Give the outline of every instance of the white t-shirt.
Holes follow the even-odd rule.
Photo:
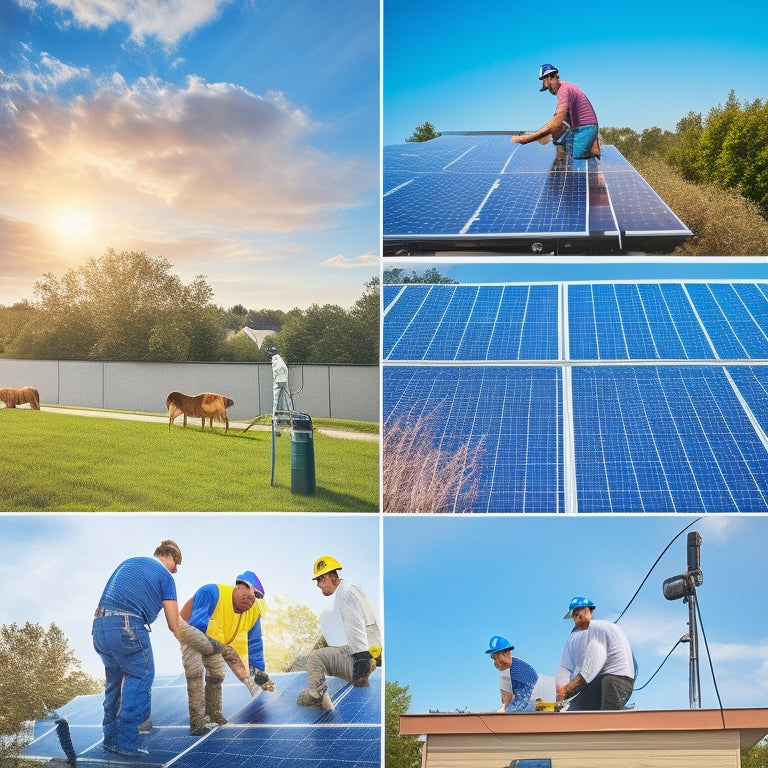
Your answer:
[[[563,651],[561,659],[560,666],[556,672],[555,683],[558,688],[565,685],[578,674],[581,668],[586,647],[587,633],[585,630],[581,630],[573,629],[566,642]]]
[[[623,630],[611,621],[593,619],[586,631],[586,647],[580,673],[588,684],[600,674],[608,674],[624,676],[634,679],[634,664],[630,644]]]

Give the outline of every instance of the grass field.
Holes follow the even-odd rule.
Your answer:
[[[287,431],[276,440],[275,484],[270,486],[272,437],[269,431],[231,429],[225,436],[223,428],[205,429],[191,425],[169,429],[166,424],[33,411],[26,409],[0,409],[0,511],[255,511],[376,512],[379,507],[379,441],[341,439],[315,433],[314,445],[317,494],[310,496],[291,493],[291,441]]]

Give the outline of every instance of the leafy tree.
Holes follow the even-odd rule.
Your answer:
[[[408,692],[408,686],[403,686],[395,681],[386,681],[385,686],[385,763],[387,768],[418,768],[421,762],[421,744],[415,736],[399,736],[399,716],[407,713],[410,707],[412,697]]]
[[[435,138],[441,135],[440,133],[436,132],[434,125],[430,122],[427,121],[417,126],[411,136],[405,139],[406,142],[424,142]]]
[[[227,339],[221,346],[219,352],[219,359],[223,361],[234,362],[266,362],[269,358],[267,354],[260,349],[256,343],[242,331]]]
[[[631,159],[640,153],[640,137],[634,130],[628,127],[616,128],[605,128],[601,127],[599,132],[600,136],[600,140],[602,144],[615,146],[627,159]]]
[[[0,756],[5,757],[22,747],[13,737],[21,731],[25,721],[44,718],[51,712],[79,695],[95,694],[103,691],[103,683],[81,671],[81,663],[75,656],[64,633],[53,623],[46,629],[39,624],[27,622],[22,626],[15,623],[0,625],[0,736],[9,738],[0,738]]]
[[[380,278],[376,276],[366,283],[363,295],[357,300],[350,313],[352,323],[351,336],[354,341],[354,363],[359,364],[377,364],[379,359],[380,300]]]
[[[253,329],[260,330],[273,330],[276,332],[282,328],[286,318],[286,314],[283,310],[263,309],[258,310],[249,310],[246,320],[245,325]]]
[[[263,622],[263,626],[266,667],[268,671],[276,671],[281,672],[306,670],[306,660],[310,650],[316,645],[321,635],[319,618],[308,606],[294,602],[289,596],[277,595],[271,601]]]
[[[3,355],[7,347],[12,341],[35,316],[37,311],[28,301],[24,300],[14,304],[10,307],[0,306],[0,355]]]
[[[364,292],[350,311],[331,304],[322,305],[314,304],[305,310],[295,308],[286,313],[282,328],[278,333],[266,337],[261,346],[262,353],[266,356],[266,350],[272,345],[276,346],[287,362],[297,364],[376,364],[378,360],[378,350],[380,299],[379,277],[373,277],[365,286]]]
[[[400,268],[388,268],[383,271],[383,280],[384,284],[411,284],[415,283],[430,284],[456,284],[459,282],[442,274],[434,267],[425,270],[423,274],[419,275],[413,270],[410,276],[406,275],[404,269]]]
[[[236,332],[240,330],[246,323],[248,315],[248,311],[242,304],[238,304],[223,312],[223,318],[224,326],[227,330]]]
[[[150,256],[142,252],[116,252],[110,248],[101,258],[91,258],[59,279],[50,273],[45,274],[34,286],[36,316],[8,346],[8,353],[18,357],[44,359],[157,360],[216,360],[216,353],[225,333],[219,310],[211,303],[212,290],[203,276],[198,276],[187,286],[171,270],[171,264],[163,258]]]
[[[742,768],[766,768],[768,765],[768,744],[764,738],[763,740],[751,748],[746,750],[742,750],[740,764]]]

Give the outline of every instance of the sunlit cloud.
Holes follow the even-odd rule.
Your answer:
[[[324,266],[343,268],[374,267],[378,265],[379,261],[378,254],[371,252],[367,252],[354,257],[345,257],[342,255],[338,255],[322,262]]]
[[[173,46],[182,38],[215,19],[223,7],[233,0],[130,0],[126,2],[122,0],[47,0],[50,4],[65,14],[65,22],[84,27],[92,27],[103,30],[114,24],[120,23],[128,25],[131,40],[141,44],[146,38],[151,37],[168,46]]]
[[[148,237],[164,229],[216,229],[241,232],[290,231],[333,226],[335,213],[359,205],[366,189],[375,185],[376,168],[355,158],[341,158],[326,154],[310,145],[313,124],[308,114],[278,93],[257,95],[230,83],[209,83],[191,77],[181,88],[149,77],[130,85],[116,75],[90,95],[63,102],[41,92],[7,90],[11,105],[4,124],[5,140],[0,148],[0,199],[6,213],[45,224],[52,210],[67,201],[71,206],[91,209],[94,227],[133,228],[135,237]]]

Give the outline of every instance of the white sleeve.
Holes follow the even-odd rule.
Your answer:
[[[364,612],[360,601],[354,589],[343,588],[339,590],[340,594],[338,596],[341,615],[347,640],[351,653],[358,653],[369,649]]]
[[[593,628],[590,626],[587,645],[580,673],[587,683],[595,679],[603,668],[607,658],[607,644],[604,632],[598,631],[593,632]]]

